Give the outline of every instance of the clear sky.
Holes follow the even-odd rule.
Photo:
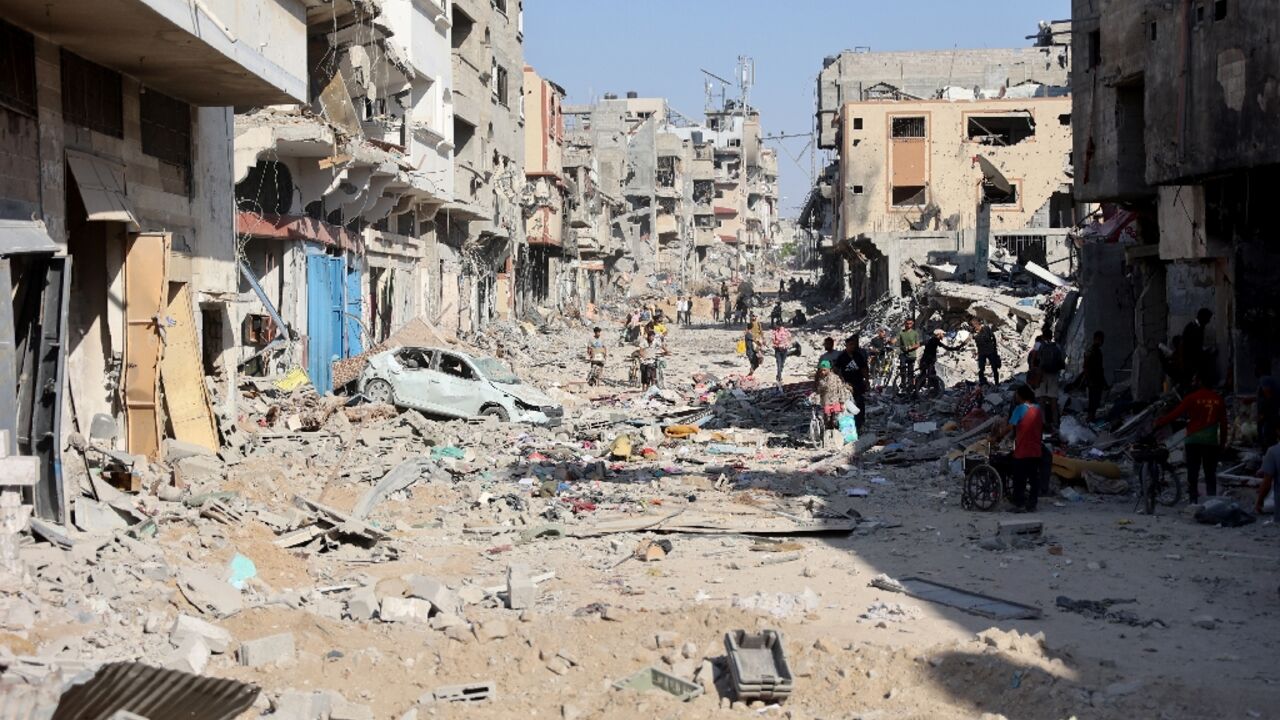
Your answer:
[[[642,96],[666,96],[674,109],[699,120],[705,103],[703,68],[731,80],[739,54],[754,57],[757,79],[749,100],[761,111],[765,134],[807,133],[812,129],[816,78],[824,56],[857,46],[868,46],[874,51],[1028,46],[1039,21],[1070,18],[1070,0],[988,0],[980,4],[956,0],[594,0],[525,0],[525,62],[566,89],[569,103],[587,103],[607,92],[637,91]],[[810,161],[805,148],[807,137],[769,143],[778,149],[782,216],[794,217],[808,190]]]

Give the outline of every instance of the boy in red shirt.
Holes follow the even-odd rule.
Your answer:
[[[1158,428],[1184,416],[1188,420],[1184,444],[1189,500],[1191,504],[1199,504],[1198,481],[1201,468],[1203,467],[1207,496],[1216,496],[1216,474],[1220,450],[1226,445],[1228,433],[1227,418],[1224,399],[1217,393],[1203,384],[1198,376],[1192,378],[1193,390],[1171,412],[1156,420],[1153,427]]]
[[[1036,510],[1039,493],[1038,475],[1043,449],[1044,414],[1040,406],[1035,403],[1035,391],[1025,384],[1016,388],[1015,397],[1018,403],[1013,412],[1008,423],[998,428],[993,437],[997,442],[1011,431],[1015,433],[1015,442],[1013,456],[1012,499],[1016,512],[1032,512]]]

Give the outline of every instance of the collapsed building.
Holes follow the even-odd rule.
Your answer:
[[[836,151],[836,159],[823,170],[799,217],[820,252],[825,289],[863,309],[883,296],[900,294],[903,263],[932,266],[939,277],[986,277],[988,258],[999,264],[1034,262],[1065,275],[1070,272],[1067,233],[1086,213],[1072,199],[1072,117],[1068,86],[1070,24],[1044,26],[1034,47],[1016,49],[877,53],[853,50],[826,59],[818,80],[818,147]]]
[[[1280,348],[1275,337],[1280,299],[1273,274],[1280,261],[1266,198],[1280,186],[1280,126],[1274,121],[1280,102],[1275,73],[1280,54],[1270,35],[1280,20],[1280,9],[1273,3],[1245,0],[1166,4],[1113,0],[1101,3],[1074,2],[1073,117],[1077,118],[1075,194],[1081,200],[1103,203],[1103,220],[1085,231],[1081,262],[1086,280],[1105,300],[1084,305],[1089,324],[1119,339],[1109,365],[1131,369],[1135,396],[1150,399],[1161,388],[1160,346],[1179,334],[1201,307],[1215,312],[1205,337],[1211,360],[1206,370],[1233,391],[1253,391],[1260,376],[1280,373]]]
[[[642,98],[630,91],[624,99],[608,94],[592,105],[569,106],[566,110],[571,129],[567,140],[577,156],[593,156],[600,187],[607,196],[621,199],[621,211],[612,217],[610,233],[613,250],[605,265],[616,286],[635,293],[661,285],[680,287],[751,271],[753,265],[772,244],[777,224],[777,153],[763,145],[759,111],[732,100],[709,110],[701,124],[671,109],[663,98]]]
[[[203,4],[172,13],[169,3],[136,0],[108,3],[0,1],[0,160],[0,269],[8,291],[0,313],[0,343],[9,348],[0,362],[0,428],[9,434],[5,453],[37,456],[41,472],[30,501],[38,518],[65,523],[68,513],[60,448],[69,434],[109,433],[122,450],[152,456],[169,433],[215,449],[218,441],[204,376],[217,375],[225,397],[234,394],[238,317],[235,218],[229,195],[233,177],[231,107],[303,102],[307,97],[307,15],[325,5],[317,0],[242,0],[226,13]]]
[[[433,229],[438,212],[453,199],[452,127],[449,118],[451,76],[448,19],[443,4],[389,0],[381,4],[332,5],[308,18],[311,105],[271,106],[238,115],[235,121],[235,186],[242,280],[239,287],[246,307],[236,332],[242,339],[240,362],[252,374],[271,375],[302,365],[319,392],[332,389],[331,363],[385,339],[394,329],[426,311],[441,312],[443,290]]]

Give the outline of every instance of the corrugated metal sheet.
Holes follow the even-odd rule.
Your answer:
[[[63,694],[51,720],[108,720],[116,711],[125,710],[152,720],[232,720],[251,707],[261,690],[256,686],[229,679],[199,676],[179,671],[151,667],[140,663],[119,662],[103,665],[89,682],[73,687]]]

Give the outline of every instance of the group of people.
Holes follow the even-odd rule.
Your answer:
[[[630,354],[638,382],[646,389],[661,383],[660,366],[664,357],[671,354],[666,341],[668,330],[662,309],[651,305],[645,305],[634,309],[625,316],[619,345],[634,344],[635,348]],[[587,384],[593,386],[602,382],[604,366],[608,358],[608,348],[601,328],[596,326],[587,345],[586,352],[588,363]],[[677,323],[684,313],[686,325],[691,307],[690,298],[683,298],[677,304]]]

